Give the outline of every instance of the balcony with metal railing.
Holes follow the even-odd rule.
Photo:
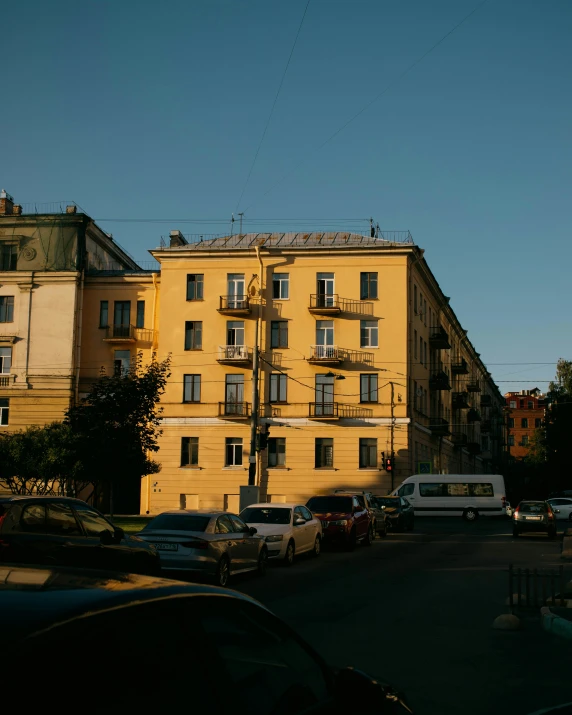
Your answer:
[[[452,433],[451,438],[452,443],[456,447],[464,447],[468,442],[468,437],[465,429],[461,426],[456,428],[456,430]]]
[[[451,347],[448,334],[446,330],[441,326],[436,326],[431,328],[429,339],[429,343],[431,348],[440,350],[443,349],[448,349]]]
[[[450,426],[449,422],[445,418],[439,417],[431,417],[429,424],[429,428],[433,436],[448,436],[450,433]]]
[[[224,345],[218,347],[218,353],[217,362],[221,364],[241,366],[248,366],[252,360],[252,354],[249,348],[243,345]]]
[[[481,391],[481,387],[480,382],[478,379],[472,379],[467,382],[466,389],[469,392],[476,393],[474,392],[479,392]]]
[[[438,370],[434,370],[430,377],[429,382],[429,389],[435,391],[446,391],[451,390],[451,386],[450,382],[449,377],[445,371],[440,369],[436,369]]]
[[[468,411],[467,416],[467,421],[470,423],[480,422],[481,420],[481,416],[480,411],[474,408],[472,408]]]
[[[251,405],[247,402],[241,402],[227,401],[225,402],[219,402],[219,412],[218,417],[227,419],[246,420],[250,418],[251,410]]]
[[[135,326],[131,325],[110,325],[105,328],[106,333],[103,339],[105,342],[116,343],[132,343],[136,342]]]
[[[311,348],[311,354],[307,361],[311,364],[328,365],[340,365],[343,361],[343,357],[338,346],[328,345],[312,345]]]
[[[480,404],[481,408],[486,407],[491,407],[492,405],[492,398],[490,394],[482,394],[480,400]]]
[[[452,397],[452,405],[453,409],[466,409],[470,408],[470,405],[468,392],[462,391],[460,392],[453,392]]]
[[[311,294],[309,309],[310,313],[320,315],[339,315],[342,310],[342,302],[338,294]]]
[[[312,402],[308,404],[308,416],[310,419],[337,420],[341,417],[339,403],[335,402]]]
[[[250,315],[251,311],[250,299],[248,295],[226,295],[220,296],[218,312],[222,314],[237,316],[245,316]]]
[[[468,374],[469,370],[468,364],[466,360],[462,357],[458,357],[453,360],[451,364],[451,372],[456,375],[463,374]]]

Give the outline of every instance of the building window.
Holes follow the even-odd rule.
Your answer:
[[[528,418],[521,418],[521,427],[524,428],[528,428]]]
[[[181,467],[190,466],[198,466],[199,461],[198,459],[199,437],[181,437]]]
[[[245,405],[244,404],[244,375],[240,374],[227,374],[225,380],[225,414],[235,414],[240,415],[244,414]]]
[[[420,364],[424,366],[424,353],[423,340],[421,336],[419,338]]]
[[[9,425],[9,399],[5,398],[0,398],[0,425]]]
[[[333,467],[333,438],[315,438],[315,468]]]
[[[203,300],[204,296],[204,274],[187,274],[187,301]]]
[[[360,275],[360,299],[377,299],[378,295],[378,272],[362,272]]]
[[[245,325],[244,321],[227,321],[227,346],[245,346]]]
[[[524,409],[525,403],[524,399],[520,399],[519,401],[519,405],[520,409]]]
[[[184,387],[183,402],[188,403],[196,403],[200,402],[201,396],[201,374],[185,374],[183,383]]]
[[[288,348],[288,321],[271,321],[271,348]]]
[[[100,301],[99,324],[99,328],[104,328],[108,327],[109,323],[109,304],[107,300]]]
[[[114,353],[114,374],[117,376],[126,376],[129,371],[131,363],[131,355],[130,351],[120,350],[116,350]]]
[[[269,438],[268,443],[268,467],[278,467],[285,466],[286,438]]]
[[[360,374],[360,402],[365,403],[378,402],[378,374]]]
[[[359,468],[377,468],[377,438],[359,438]]]
[[[13,271],[17,270],[18,246],[13,244],[2,244],[0,247],[0,271]]]
[[[509,417],[508,420],[508,427],[510,428],[514,428],[515,426],[515,419],[511,417]]]
[[[137,301],[136,326],[138,328],[144,328],[145,318],[145,301],[141,300]]]
[[[244,309],[247,305],[248,298],[245,293],[245,279],[244,274],[227,274],[227,307],[230,309]]]
[[[418,311],[418,297],[417,286],[414,285],[414,314],[417,315]]]
[[[0,323],[13,322],[14,306],[14,296],[0,296]]]
[[[540,418],[535,418],[535,428],[540,428],[542,424],[542,419]]]
[[[512,409],[516,409],[517,405],[516,401],[515,400],[511,400],[509,404],[509,407]]]
[[[115,301],[114,306],[114,337],[120,337],[122,336],[129,337],[130,315],[131,301]]]
[[[418,356],[417,332],[418,331],[414,330],[414,337],[413,341],[414,349],[414,359],[417,360]]]
[[[289,273],[274,273],[272,279],[272,295],[273,299],[289,299]]]
[[[243,442],[242,438],[226,438],[225,443],[225,462],[226,466],[242,466],[242,460]]]
[[[202,349],[202,321],[185,321],[185,343],[184,350],[198,350]]]
[[[362,348],[367,347],[378,347],[378,320],[362,320],[360,323],[360,345]]]
[[[269,401],[272,403],[287,403],[287,377],[285,374],[277,373],[270,373],[270,390]]]
[[[489,451],[489,437],[487,436],[483,436],[482,439],[482,450],[486,452]]]
[[[512,435],[508,435],[508,446],[511,447],[515,445],[515,439],[514,435],[510,434]]]
[[[318,273],[316,286],[317,294],[317,307],[333,307],[335,303],[334,285],[335,277],[335,273]]]
[[[413,380],[413,406],[414,410],[418,410],[418,398],[417,400],[418,394],[418,389],[417,382]]]
[[[521,445],[524,446],[528,446],[529,444],[529,436],[527,435],[523,435],[522,438]]]
[[[534,404],[533,401],[528,401],[527,405],[528,409],[532,409],[534,408]]]
[[[12,358],[12,347],[0,347],[0,374],[10,374]]]

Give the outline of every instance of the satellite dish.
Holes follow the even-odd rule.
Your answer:
[[[255,286],[253,284],[250,288],[250,293],[251,297],[255,297],[257,293],[257,290]]]

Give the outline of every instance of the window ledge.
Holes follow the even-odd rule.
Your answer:
[[[268,465],[267,470],[289,471],[292,468],[285,466],[269,466]]]
[[[382,471],[381,468],[373,467],[366,467],[362,468],[358,468],[358,471],[361,472],[377,472]]]
[[[314,467],[314,471],[338,471],[338,468],[330,467]]]
[[[234,465],[232,466],[225,466],[221,469],[225,470],[236,471],[244,470],[248,470],[248,467],[244,467],[239,465],[235,466]]]
[[[205,468],[198,466],[182,465],[178,468],[180,469],[187,470],[201,470]]]

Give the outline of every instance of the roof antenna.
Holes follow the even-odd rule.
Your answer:
[[[375,230],[373,220],[373,218],[370,218],[370,237],[375,237]]]
[[[239,212],[238,214],[240,218],[240,235],[242,235],[242,227],[244,212]]]
[[[231,228],[230,237],[234,236],[233,235],[233,225],[235,221],[234,214],[232,214],[231,217]]]

